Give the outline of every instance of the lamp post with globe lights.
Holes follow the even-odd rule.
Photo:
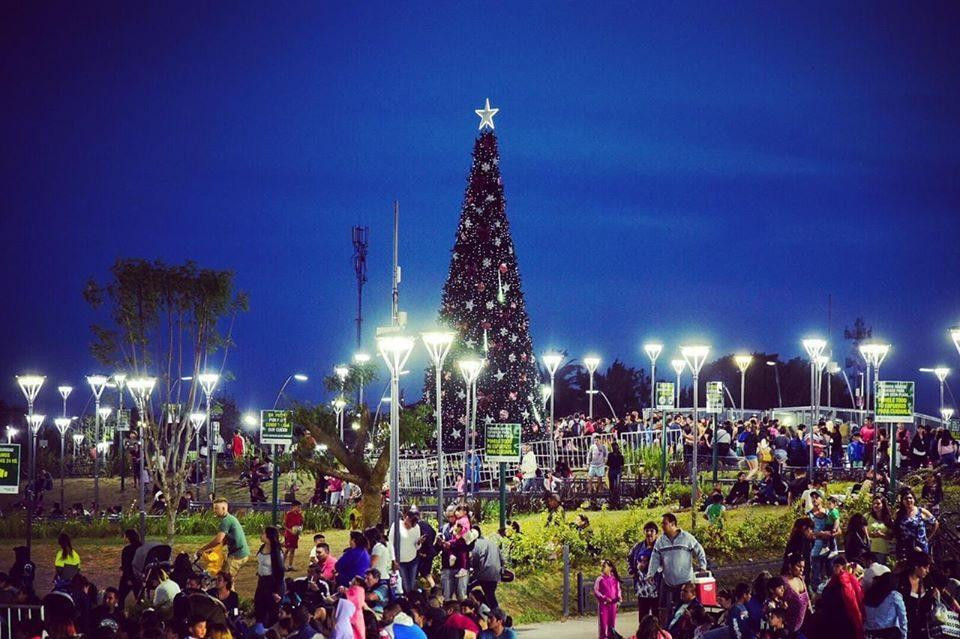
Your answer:
[[[219,382],[220,375],[216,373],[202,373],[196,377],[204,393],[206,402],[206,421],[207,445],[209,468],[207,480],[208,486],[208,495],[215,496],[216,490],[216,475],[217,449],[215,439],[216,436],[213,431],[211,417],[211,397]]]
[[[588,416],[592,421],[593,417],[594,385],[594,375],[601,361],[599,357],[595,356],[588,356],[583,359],[583,361],[589,373],[589,387],[588,394],[589,398],[588,403]]]
[[[477,381],[484,363],[482,359],[472,358],[465,358],[457,362],[466,387],[466,403],[464,441],[464,481],[467,495],[471,494],[473,488],[471,462],[471,434],[476,421],[476,401],[475,403]]]
[[[745,419],[745,374],[753,359],[752,355],[742,354],[734,357],[735,362],[741,374],[740,405],[741,420]]]
[[[811,421],[809,432],[808,455],[808,477],[813,477],[814,459],[814,429],[819,417],[817,405],[819,394],[817,386],[817,360],[823,352],[827,345],[825,340],[818,338],[807,338],[802,340],[802,344],[810,360],[810,393]]]
[[[454,333],[446,331],[434,331],[421,334],[423,341],[434,366],[435,380],[435,439],[437,446],[438,472],[437,507],[438,525],[442,525],[444,518],[444,490],[445,474],[443,448],[442,395],[442,371],[445,359],[448,355],[454,339]]]
[[[554,430],[555,432],[555,375],[559,367],[563,360],[563,355],[555,352],[551,352],[544,355],[542,359],[547,369],[550,376],[550,393],[549,397],[550,401],[550,423],[548,433],[550,442],[551,460],[551,468],[555,467],[556,463]]]
[[[138,474],[139,472],[139,492],[138,496],[139,518],[139,526],[141,539],[146,539],[145,484],[144,480],[145,460],[148,453],[148,448],[144,431],[144,424],[148,418],[148,409],[151,395],[156,383],[156,379],[151,377],[140,377],[128,381],[126,385],[134,400],[138,411],[138,433],[140,449]]]
[[[691,473],[692,479],[691,498],[692,528],[696,530],[696,514],[698,507],[698,464],[699,418],[699,399],[698,382],[700,372],[709,353],[709,346],[701,344],[681,346],[681,353],[691,371],[693,378],[693,421],[692,468]]]
[[[391,374],[390,431],[390,481],[389,524],[394,536],[394,557],[400,556],[399,477],[399,406],[400,402],[399,391],[399,376],[410,355],[414,345],[414,339],[400,334],[389,334],[377,338],[378,349]]]
[[[650,413],[651,425],[653,421],[653,414],[655,407],[656,366],[656,361],[663,349],[663,344],[655,342],[647,342],[643,348],[651,362],[651,369],[650,382],[651,386],[650,401]]]

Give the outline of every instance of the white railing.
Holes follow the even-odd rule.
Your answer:
[[[587,458],[593,435],[578,437],[564,438],[556,445],[553,440],[540,440],[525,443],[532,447],[539,468],[545,470],[554,468],[558,460],[564,460],[573,472],[587,470]],[[437,490],[438,462],[436,453],[408,454],[401,456],[399,471],[401,487],[416,490]],[[618,435],[610,434],[603,437],[616,439],[624,451],[626,459],[624,473],[636,472],[634,452],[652,446],[660,447],[660,429],[625,433]],[[489,488],[497,484],[499,464],[485,461],[485,449],[481,447],[471,451],[480,459],[475,473],[476,487]],[[465,468],[465,452],[444,453],[444,489],[453,489]],[[667,429],[668,456],[679,454],[680,429]],[[508,480],[516,472],[517,465],[507,465]]]

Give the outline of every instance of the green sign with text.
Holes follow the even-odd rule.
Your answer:
[[[0,494],[18,494],[19,490],[20,468],[20,444],[0,444]]]
[[[293,436],[293,427],[290,411],[284,410],[261,410],[261,419],[260,442],[263,445],[279,445],[288,446],[292,444]]]
[[[890,381],[882,380],[876,382],[875,419],[876,423],[912,423],[914,419],[915,393],[915,381]]]
[[[656,387],[656,408],[660,410],[667,409],[671,409],[675,408],[675,382],[657,382]]]
[[[706,389],[706,413],[721,413],[724,407],[723,388],[723,383],[720,381],[715,381],[711,382],[707,382]]]
[[[485,457],[487,462],[502,463],[519,463],[521,455],[521,423],[492,423],[486,425],[485,434]]]

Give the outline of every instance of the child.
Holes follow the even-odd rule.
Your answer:
[[[204,639],[206,635],[206,620],[204,617],[197,615],[189,617],[187,629],[187,635],[188,639]]]
[[[470,537],[471,525],[467,512],[467,507],[462,504],[457,506],[455,511],[456,521],[450,541],[451,546],[462,539],[465,544],[470,544]],[[467,566],[469,562],[469,550],[465,549],[462,552],[462,561],[463,567],[456,573],[456,577],[461,578],[468,575]]]
[[[597,579],[594,586],[594,594],[598,603],[598,613],[599,639],[611,639],[616,622],[618,604],[622,601],[622,596],[620,584],[620,579],[615,566],[611,561],[604,559],[601,564],[602,574]]]
[[[787,585],[783,577],[779,576],[774,576],[766,581],[766,597],[762,605],[763,615],[761,618],[761,629],[765,629],[769,627],[768,622],[768,613],[774,610],[786,608],[786,603],[784,599]]]
[[[861,437],[859,433],[853,433],[852,440],[848,445],[847,453],[851,468],[863,468],[864,450],[864,445]]]
[[[283,556],[286,566],[286,570],[290,571],[294,570],[294,555],[298,547],[299,537],[302,531],[304,520],[301,508],[301,503],[294,499],[291,504],[291,509],[284,515],[284,549]]]
[[[725,510],[723,503],[723,495],[720,493],[716,493],[712,495],[710,504],[706,510],[706,517],[710,523],[722,529],[723,527],[723,514]]]
[[[839,534],[840,530],[840,523],[839,500],[834,496],[827,497],[828,510],[827,508],[827,529],[833,532],[834,536],[826,547],[826,552],[821,551],[821,554],[829,554],[838,550],[836,538]]]
[[[747,609],[746,604],[750,597],[750,587],[747,583],[741,582],[736,585],[733,594],[734,600],[734,604],[728,614],[728,624],[727,626],[730,637],[752,637],[754,632],[751,626],[749,611]]]

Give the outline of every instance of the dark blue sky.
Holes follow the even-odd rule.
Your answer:
[[[31,369],[49,375],[40,406],[57,407],[56,385],[98,368],[87,351],[93,315],[80,298],[87,277],[103,278],[117,256],[139,256],[234,269],[253,306],[237,325],[230,392],[244,409],[269,403],[286,374],[301,369],[317,378],[353,350],[354,287],[349,228],[358,221],[371,226],[366,342],[389,314],[390,202],[401,201],[402,304],[417,329],[433,322],[447,270],[478,120],[473,112],[488,95],[495,107],[506,196],[537,351],[553,346],[644,363],[639,345],[647,336],[663,339],[671,356],[679,340],[702,337],[722,351],[744,348],[799,354],[802,335],[827,332],[827,296],[833,295],[833,340],[860,314],[894,345],[884,375],[919,378],[921,403],[934,401],[936,384],[914,369],[940,363],[960,367],[945,328],[960,321],[960,179],[960,55],[957,5],[867,3],[786,8],[775,3],[685,5],[667,10],[609,3],[247,3],[246,7],[199,3],[6,3],[0,12],[0,219],[5,310],[0,345],[1,397],[17,398],[13,375]],[[297,389],[300,399],[320,396],[318,382]]]

